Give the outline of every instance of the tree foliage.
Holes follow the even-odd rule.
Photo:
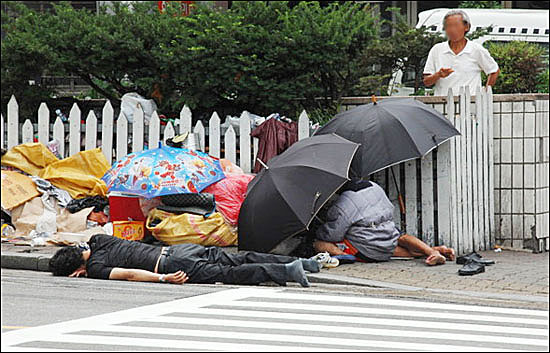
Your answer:
[[[228,108],[235,111],[246,109],[261,114],[277,111],[292,115],[301,108],[326,106],[344,95],[359,79],[359,54],[378,33],[371,11],[355,3],[333,4],[321,7],[318,2],[302,2],[291,8],[284,2],[235,2],[231,10],[219,11],[198,5],[188,17],[179,16],[177,6],[169,6],[164,13],[158,13],[156,2],[135,2],[130,5],[114,1],[111,10],[103,9],[99,14],[74,9],[68,4],[55,4],[53,13],[35,13],[16,3],[11,8],[19,15],[14,19],[3,15],[3,26],[6,36],[2,42],[2,87],[2,102],[7,101],[10,95],[24,96],[25,77],[45,71],[79,76],[100,94],[116,103],[124,93],[135,91],[146,97],[153,97],[163,113],[177,113],[184,103],[199,113]],[[50,92],[41,87],[46,95]],[[316,97],[327,98],[320,101]]]
[[[535,44],[521,41],[514,41],[506,43],[489,43],[487,48],[500,67],[501,73],[493,89],[495,93],[524,93],[537,92],[541,87],[541,80],[544,81],[544,73],[545,65],[543,59],[544,49]],[[546,73],[546,86],[548,82]]]

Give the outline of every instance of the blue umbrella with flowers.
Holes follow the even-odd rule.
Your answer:
[[[154,149],[146,150],[130,154],[113,164],[109,171],[102,177],[108,188],[109,192],[116,191],[149,198],[171,194],[192,193],[200,192],[205,188],[225,177],[219,159],[200,151],[196,151],[183,148],[177,148],[165,146]]]

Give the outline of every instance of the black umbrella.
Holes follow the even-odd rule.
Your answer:
[[[413,98],[392,98],[359,106],[355,108],[338,114],[324,126],[317,131],[315,135],[329,134],[334,133],[361,145],[352,163],[350,175],[364,177],[387,167],[407,160],[421,157],[451,137],[460,134],[448,120],[440,113],[431,107]]]
[[[250,250],[264,252],[269,252],[285,239],[308,229],[313,218],[326,201],[347,181],[350,164],[359,145],[336,135],[332,134],[303,139],[294,144],[282,154],[271,159],[266,167],[248,185],[247,195],[241,207],[238,224],[239,240],[239,250]]]

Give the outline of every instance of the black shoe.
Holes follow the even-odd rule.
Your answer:
[[[460,269],[458,270],[458,274],[461,276],[469,276],[485,272],[485,266],[482,264],[474,260],[470,260]]]
[[[494,260],[483,259],[482,256],[475,252],[472,252],[472,253],[465,255],[457,257],[456,262],[458,264],[466,264],[468,261],[473,260],[477,262],[478,263],[485,265],[490,265],[495,264]]]

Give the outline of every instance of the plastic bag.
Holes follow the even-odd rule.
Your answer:
[[[237,225],[240,209],[246,195],[248,183],[255,177],[249,174],[236,174],[226,173],[226,178],[204,189],[203,192],[214,194],[216,202],[216,209],[224,216],[228,223],[234,226]]]
[[[68,191],[73,199],[77,199],[89,196],[93,196],[97,195],[106,196],[107,192],[107,188],[106,183],[100,179],[106,173],[110,166],[100,149],[96,148],[90,150],[82,151],[70,157],[52,163],[39,172],[39,176],[49,181],[55,186]]]
[[[69,212],[74,213],[86,208],[90,207],[94,207],[94,212],[104,212],[105,207],[109,205],[108,198],[101,196],[94,196],[90,197],[87,197],[79,199],[72,200],[66,207]]]
[[[32,175],[37,176],[39,172],[49,165],[60,160],[43,144],[41,143],[25,143],[14,147],[1,157],[1,163],[3,165],[13,167]]]
[[[186,213],[177,215],[156,209],[153,209],[149,214],[146,224],[147,229],[150,230],[155,238],[167,244],[171,245],[185,243],[192,243],[207,246],[231,246],[237,244],[237,235],[225,221],[223,217],[219,212],[215,212],[207,218],[197,215]]]
[[[222,167],[224,174],[228,173],[239,174],[244,174],[244,171],[238,166],[234,164],[230,161],[226,159],[220,159],[220,163]]]
[[[144,124],[148,125],[153,112],[157,110],[157,106],[154,100],[150,99],[146,99],[137,93],[131,92],[123,95],[121,99],[121,110],[126,117],[129,123],[133,123],[133,119],[134,111],[139,103],[144,113]]]

